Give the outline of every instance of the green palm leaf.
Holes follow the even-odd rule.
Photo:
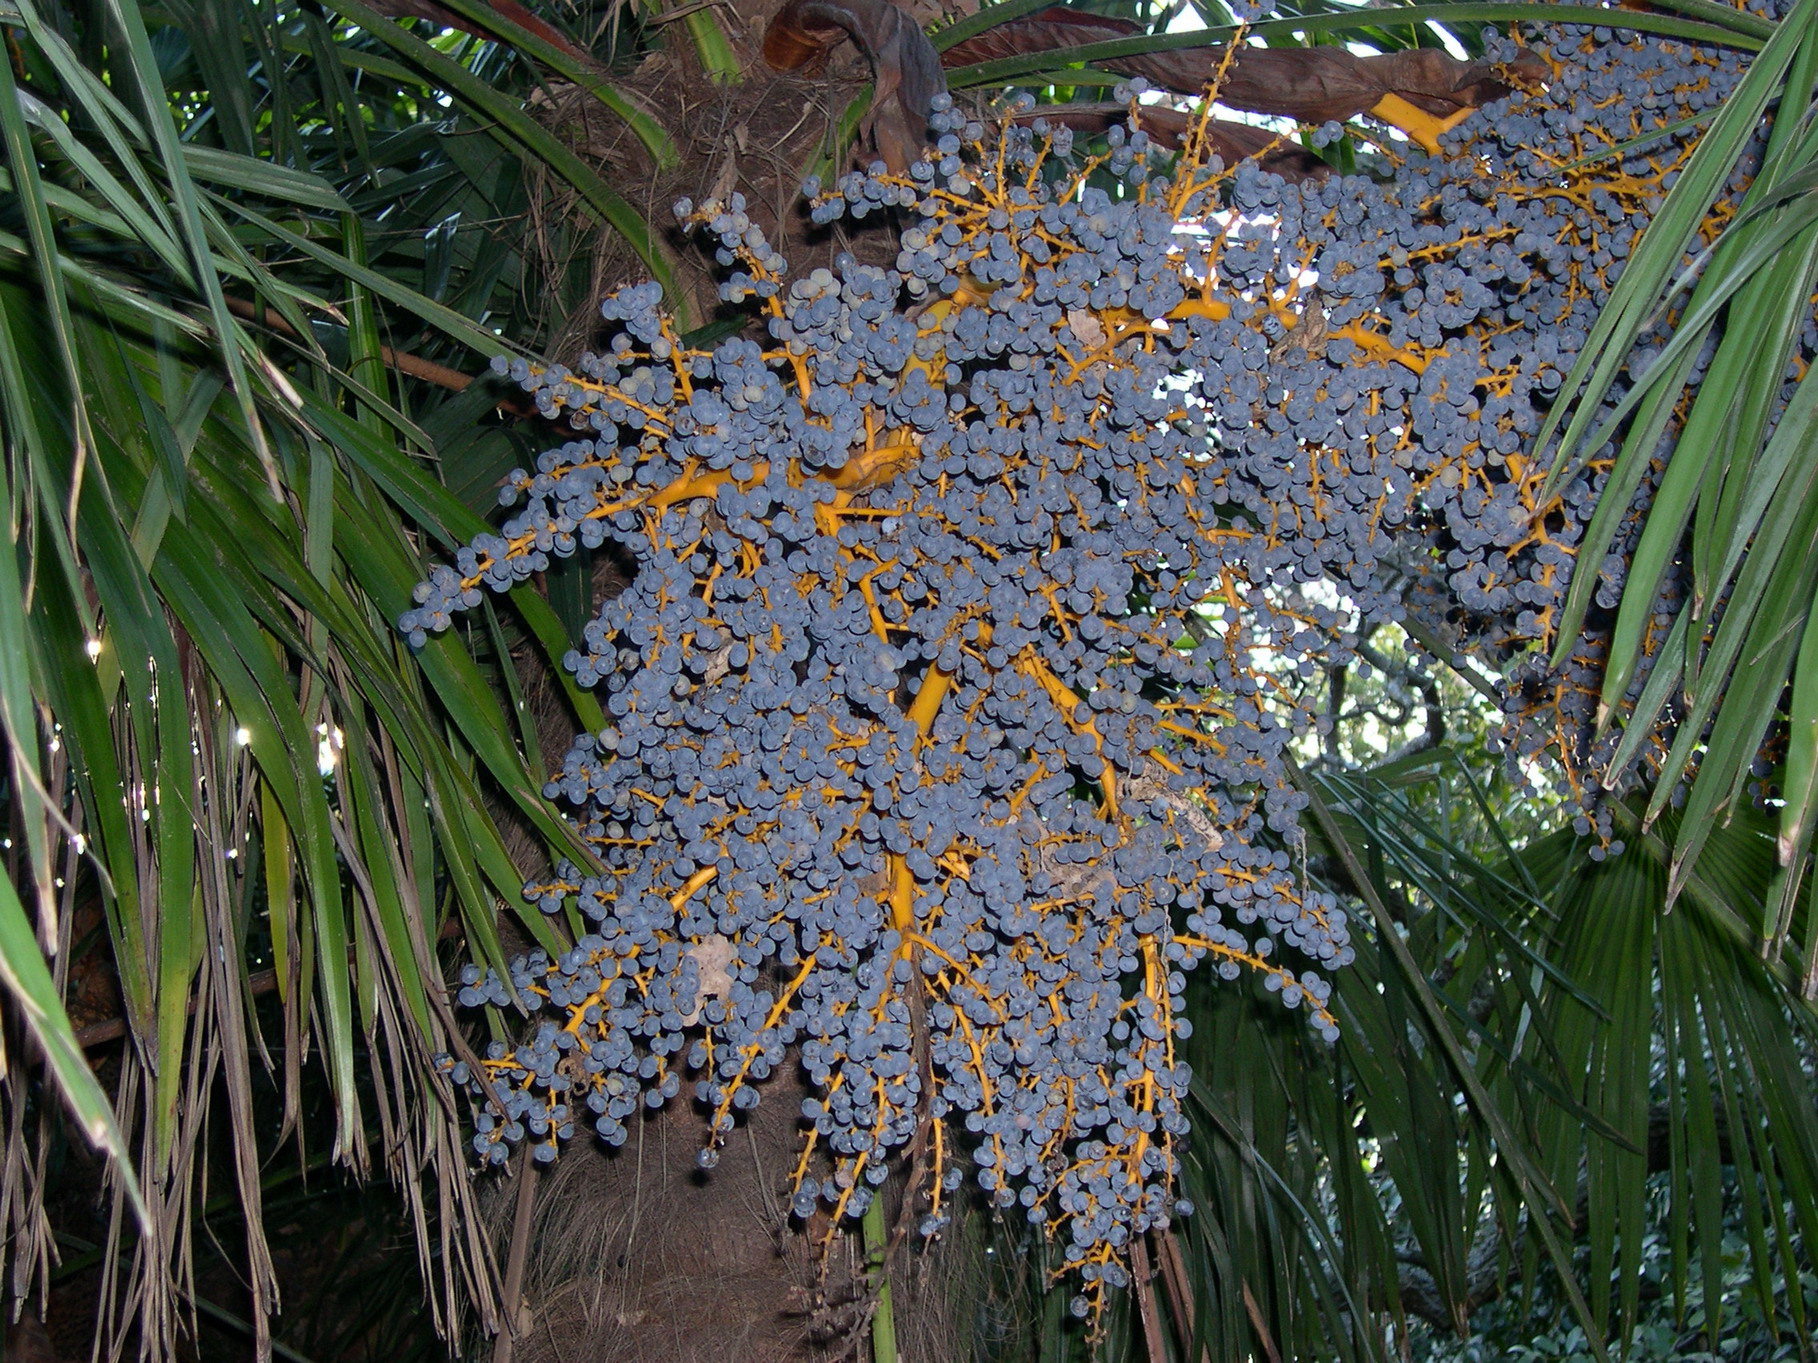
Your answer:
[[[1193,1334],[1217,1356],[1389,1357],[1385,1327],[1456,1331],[1548,1257],[1540,1231],[1560,1238],[1549,1278],[1571,1295],[1588,1340],[1626,1338],[1640,1315],[1645,1246],[1656,1233],[1670,1238],[1679,1299],[1699,1279],[1712,1339],[1725,1328],[1726,1219],[1753,1217],[1747,1259],[1754,1291],[1767,1301],[1812,1233],[1818,1130],[1803,1072],[1818,1017],[1791,989],[1797,978],[1752,951],[1752,911],[1773,876],[1772,824],[1755,814],[1713,834],[1698,877],[1671,913],[1663,912],[1671,843],[1652,834],[1600,863],[1570,834],[1542,838],[1504,861],[1480,861],[1459,829],[1440,829],[1426,813],[1431,791],[1470,779],[1444,752],[1426,755],[1426,792],[1398,773],[1307,777],[1323,806],[1318,843],[1344,892],[1395,906],[1391,929],[1378,917],[1334,998],[1344,1026],[1336,1048],[1324,1048],[1270,1008],[1212,989],[1194,1021],[1200,1110],[1184,1185],[1201,1211],[1177,1233],[1197,1288]],[[1763,1202],[1725,1190],[1766,1187]]]
[[[1793,775],[1811,770],[1818,685],[1799,646],[1812,603],[1813,540],[1800,514],[1811,461],[1793,453],[1808,447],[1818,386],[1801,381],[1771,432],[1768,425],[1818,284],[1818,223],[1810,190],[1818,173],[1818,142],[1808,120],[1818,68],[1818,10],[1802,3],[1780,24],[1720,112],[1642,239],[1536,441],[1542,449],[1557,435],[1553,487],[1613,439],[1621,437],[1600,506],[1579,551],[1583,562],[1600,562],[1670,420],[1685,408],[1674,459],[1660,482],[1623,586],[1602,687],[1603,724],[1625,718],[1632,726],[1604,778],[1613,787],[1626,776],[1663,706],[1675,701],[1679,735],[1658,774],[1650,821],[1697,755],[1698,775],[1667,890],[1681,893],[1702,852],[1705,833],[1735,803],[1789,679],[1795,688],[1791,722]],[[1781,951],[1818,809],[1803,777],[1782,811],[1779,856],[1790,871],[1761,923],[1766,951]],[[1775,108],[1762,159],[1738,214],[1688,272],[1685,262],[1713,200]],[[1670,307],[1679,310],[1670,343],[1604,419],[1596,417],[1643,329]],[[1648,642],[1663,583],[1676,563],[1688,570],[1690,592],[1669,610],[1687,619],[1663,648]],[[1555,633],[1562,658],[1589,610],[1596,576],[1576,577]],[[1694,400],[1685,394],[1698,346],[1715,335],[1715,349]],[[1638,700],[1630,697],[1632,679],[1650,662],[1655,670]]]
[[[274,1297],[259,1208],[261,1169],[277,1145],[253,1120],[255,1057],[284,1056],[285,1132],[305,1119],[297,1098],[304,1056],[317,1056],[334,1098],[333,1129],[318,1136],[348,1165],[428,1169],[450,1214],[472,1214],[431,1052],[465,1044],[449,1031],[436,941],[452,930],[502,967],[498,905],[517,905],[522,881],[491,808],[510,807],[552,846],[577,850],[552,814],[486,676],[505,661],[486,635],[410,655],[394,626],[422,572],[418,540],[445,545],[470,538],[480,521],[436,480],[421,422],[457,397],[397,380],[389,346],[404,338],[468,371],[500,345],[491,300],[517,283],[468,232],[469,292],[457,307],[402,284],[396,260],[368,246],[381,209],[365,170],[340,168],[348,143],[295,111],[337,100],[369,147],[409,137],[435,88],[400,65],[385,70],[416,85],[378,89],[370,33],[227,5],[184,11],[208,98],[179,133],[141,9],[122,0],[77,39],[34,2],[9,13],[25,46],[27,83],[0,63],[6,238],[0,241],[0,411],[16,549],[0,588],[7,639],[0,697],[13,763],[6,789],[30,846],[29,873],[0,899],[0,973],[87,1134],[119,1158],[122,1197],[146,1195],[141,1233],[116,1219],[116,1246],[139,1254],[133,1329],[156,1352],[175,1341],[181,1321],[171,1276],[199,1177],[196,1136],[219,1093],[245,1218],[255,1332],[262,1338]],[[106,1095],[85,1063],[44,956],[77,899],[101,907],[128,1025],[127,1077]],[[491,118],[509,97],[402,28],[374,18],[397,48]],[[432,140],[409,152],[421,185],[499,216]],[[490,1267],[469,1240],[444,1277],[443,1321],[464,1297],[491,1314]],[[294,41],[368,73],[361,86],[271,61]],[[282,1006],[269,1044],[247,971],[271,964]],[[530,607],[525,629],[555,656],[567,645],[547,608]],[[644,229],[600,183],[585,184],[627,233]],[[60,891],[52,888],[72,836],[84,869]],[[548,151],[517,113],[511,145]],[[369,1149],[368,1110],[388,1123],[383,1151]],[[19,1269],[27,1272],[36,1229],[21,1225]],[[525,932],[554,946],[550,924],[532,914]]]

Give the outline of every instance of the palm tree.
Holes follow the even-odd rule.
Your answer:
[[[4,1208],[20,1287],[52,1253],[43,1153],[67,1139],[53,1091],[108,1160],[115,1210],[95,1253],[117,1289],[102,1343],[172,1353],[184,1331],[203,1190],[230,1179],[244,1230],[251,1333],[264,1349],[277,1285],[262,1208],[266,1162],[282,1150],[393,1176],[430,1278],[437,1324],[511,1335],[527,1282],[562,1290],[528,1248],[560,1202],[520,1177],[495,1246],[465,1168],[465,1132],[431,1056],[462,1044],[443,986],[453,952],[500,969],[520,944],[556,949],[573,926],[520,904],[527,859],[585,852],[541,797],[553,744],[603,718],[558,664],[616,566],[580,563],[416,653],[394,628],[427,562],[481,532],[495,482],[538,447],[505,386],[469,378],[492,353],[570,355],[603,288],[649,273],[703,335],[715,325],[707,267],[654,225],[675,193],[739,188],[780,238],[804,237],[790,204],[802,173],[841,166],[854,132],[889,135],[868,83],[899,87],[911,35],[867,29],[868,61],[778,76],[761,60],[764,26],[713,7],[575,6],[537,16],[504,3],[112,6],[80,13],[23,0],[0,15],[9,43],[0,87],[0,406],[13,554],[0,558],[10,848],[0,945],[11,1001]],[[1809,126],[1781,118],[1737,218],[1697,277],[1680,281],[1681,257],[1769,106],[1808,102],[1818,45],[1807,2],[1777,25],[1740,9],[1681,0],[1663,12],[1597,16],[1763,52],[1660,212],[1569,387],[1592,414],[1662,295],[1683,311],[1677,341],[1623,400],[1635,412],[1608,486],[1635,488],[1715,316],[1750,318],[1727,327],[1689,421],[1727,432],[1703,462],[1675,460],[1631,567],[1603,685],[1609,714],[1637,716],[1610,762],[1631,763],[1661,712],[1680,723],[1648,799],[1616,806],[1630,851],[1599,865],[1571,837],[1509,836],[1480,774],[1434,750],[1370,772],[1333,760],[1310,770],[1320,873],[1373,919],[1330,1053],[1223,995],[1199,1000],[1203,1064],[1198,1160],[1184,1175],[1202,1209],[1112,1326],[1157,1355],[1377,1356],[1385,1321],[1459,1325],[1512,1284],[1547,1280],[1590,1339],[1639,1318],[1650,1188],[1668,1188],[1674,1271],[1722,1301],[1723,1176],[1778,1191],[1745,1229],[1758,1290],[1796,1276],[1818,1194],[1818,1143],[1809,1102],[1811,964],[1784,966],[1809,844],[1813,673],[1800,642],[1811,594],[1800,403],[1770,431],[1762,412],[1810,323]],[[1173,60],[1201,82],[1222,48],[1163,34],[1148,7],[1086,21],[1013,0],[935,30],[955,89],[1027,84],[1089,123],[1102,85]],[[1289,4],[1252,31],[1287,50],[1344,35],[1391,54],[1481,49],[1476,28],[1559,6],[1460,4],[1406,9]],[[895,1311],[906,1326],[946,1295],[959,1338],[1017,1285],[982,1229]],[[1778,873],[1739,798],[1771,713],[1789,721]],[[1690,525],[1695,591],[1667,629],[1645,629]],[[881,1320],[873,1264],[853,1263],[851,1311],[819,1322],[835,1335]],[[821,53],[847,32],[793,6],[784,27]],[[1562,422],[1562,465],[1605,442],[1587,417]],[[1683,824],[1661,811],[1694,755],[1699,772]],[[1044,1317],[1044,1358],[1081,1343]],[[1747,696],[1720,708],[1735,658]]]

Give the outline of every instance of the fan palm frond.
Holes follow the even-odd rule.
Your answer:
[[[1696,884],[1666,913],[1670,841],[1649,835],[1601,862],[1570,832],[1545,837],[1505,859],[1480,860],[1457,830],[1435,824],[1419,784],[1469,786],[1467,771],[1442,750],[1422,756],[1423,774],[1308,775],[1319,824],[1309,866],[1343,892],[1379,906],[1347,982],[1334,995],[1344,1031],[1331,1049],[1231,991],[1210,991],[1195,1026],[1201,1107],[1184,1184],[1199,1210],[1175,1236],[1197,1304],[1192,1356],[1388,1358],[1411,1326],[1464,1335],[1475,1312],[1519,1283],[1531,1290],[1542,1262],[1590,1340],[1627,1339],[1640,1315],[1645,1253],[1654,1236],[1670,1237],[1674,1300],[1699,1287],[1713,1340],[1724,1330],[1726,1223],[1743,1216],[1754,1291],[1768,1299],[1802,1270],[1818,1199],[1818,1125],[1807,1078],[1818,1016],[1752,949],[1751,912],[1773,877],[1772,823],[1751,812],[1716,833]],[[1808,1329],[1797,1293],[1787,1303],[1794,1329]]]

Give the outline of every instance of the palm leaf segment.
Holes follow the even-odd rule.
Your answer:
[[[1335,993],[1341,1041],[1324,1049],[1285,1026],[1259,1026],[1246,1000],[1208,993],[1194,1010],[1195,1134],[1183,1184],[1202,1212],[1176,1234],[1183,1294],[1161,1280],[1190,1348],[1363,1358],[1391,1356],[1390,1337],[1449,1358],[1446,1336],[1471,1337],[1456,1350],[1525,1347],[1569,1311],[1588,1341],[1641,1343],[1640,1327],[1682,1343],[1749,1338],[1763,1347],[1810,1333],[1810,1297],[1797,1289],[1818,1144],[1804,1075],[1815,1015],[1754,952],[1751,911],[1773,878],[1772,822],[1755,813],[1712,835],[1710,858],[1671,915],[1659,913],[1672,845],[1661,835],[1635,835],[1638,807],[1617,811],[1631,840],[1623,853],[1593,862],[1593,841],[1565,832],[1516,848],[1461,756],[1441,747],[1372,772],[1310,771],[1303,778],[1314,803],[1312,874],[1365,901],[1380,930],[1359,936],[1359,958]],[[1511,1150],[1544,1174],[1525,1192],[1510,1175]],[[1552,1227],[1572,1254],[1550,1263],[1541,1227]]]

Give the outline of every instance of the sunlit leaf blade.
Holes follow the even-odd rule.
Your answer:
[[[1747,555],[1739,557],[1740,570],[1725,610],[1722,626],[1706,645],[1695,676],[1687,679],[1687,702],[1650,807],[1657,814],[1701,743],[1705,724],[1717,710],[1733,668],[1740,662],[1757,673],[1744,679],[1777,697],[1786,672],[1763,678],[1758,670],[1787,632],[1797,630],[1802,615],[1788,620],[1787,611],[1802,612],[1808,602],[1812,561],[1813,502],[1805,494],[1818,475],[1809,460],[1794,465],[1778,499],[1761,509],[1760,522]],[[1818,424],[1818,384],[1809,377],[1800,386],[1761,458],[1771,463],[1804,441]],[[1753,759],[1772,710],[1759,710],[1746,717],[1754,724],[1756,745],[1744,754],[1740,747],[1721,755],[1725,765],[1709,761],[1700,770],[1715,789],[1704,798],[1722,800],[1740,778],[1735,761],[1740,759],[1743,771]]]
[[[1564,426],[1558,457],[1549,476],[1549,490],[1556,490],[1588,454],[1582,440],[1664,287],[1677,275],[1683,255],[1747,142],[1755,135],[1764,112],[1780,93],[1782,79],[1801,45],[1813,41],[1812,19],[1818,12],[1810,0],[1802,0],[1764,46],[1694,152],[1627,264],[1534,443],[1543,450]]]
[[[1658,487],[1631,567],[1611,645],[1612,660],[1604,684],[1605,705],[1618,704],[1632,677],[1647,616],[1696,508],[1701,514],[1693,586],[1693,609],[1702,613],[1720,598],[1757,522],[1738,523],[1744,498],[1755,508],[1765,507],[1788,468],[1785,456],[1766,463],[1758,454],[1759,441],[1804,320],[1799,299],[1809,298],[1818,267],[1818,225],[1808,204],[1723,239],[1664,352],[1590,443],[1599,444],[1618,416],[1638,408],[1588,533],[1584,553],[1609,542],[1625,490],[1632,496],[1676,408],[1700,343],[1727,308],[1726,330],[1675,441],[1688,457],[1673,459]],[[1578,630],[1590,595],[1576,584],[1559,623],[1562,632]],[[1721,490],[1729,511],[1722,514],[1706,487]]]
[[[1811,385],[1801,381],[1771,436],[1762,440],[1804,326],[1818,269],[1818,233],[1807,188],[1817,148],[1809,124],[1783,114],[1774,120],[1764,157],[1739,213],[1710,251],[1664,352],[1593,432],[1593,417],[1650,314],[1690,282],[1680,257],[1771,102],[1783,96],[1787,110],[1808,104],[1818,58],[1810,4],[1789,15],[1723,108],[1631,258],[1564,392],[1583,395],[1555,407],[1541,433],[1542,444],[1564,424],[1554,484],[1610,436],[1617,420],[1635,413],[1606,482],[1607,493],[1579,550],[1581,564],[1600,562],[1615,533],[1619,508],[1640,482],[1676,407],[1698,345],[1720,325],[1719,338],[1631,557],[1611,639],[1602,690],[1600,724],[1624,717],[1630,725],[1603,780],[1617,785],[1680,685],[1686,694],[1649,812],[1656,815],[1696,755],[1699,765],[1669,891],[1682,889],[1712,824],[1744,787],[1787,677],[1809,605],[1811,544],[1798,511],[1809,491],[1810,460],[1793,453],[1807,447],[1812,422]],[[1633,678],[1647,660],[1662,584],[1681,561],[1691,568],[1684,601],[1668,609],[1691,616],[1689,629],[1677,622],[1631,715],[1621,715]],[[1585,617],[1598,578],[1588,571],[1576,575],[1557,625],[1556,654],[1563,658]],[[1794,802],[1799,821],[1788,824],[1789,853],[1809,824],[1805,802]],[[1763,931],[1771,941],[1783,910],[1775,906]]]
[[[130,1151],[107,1096],[99,1085],[76,1038],[17,892],[9,879],[0,878],[0,977],[55,1074],[60,1089],[87,1140],[113,1158],[133,1209],[143,1222],[149,1215],[131,1165]]]
[[[106,1250],[140,1254],[131,1327],[156,1351],[180,1329],[172,1266],[201,1168],[190,1155],[217,1092],[246,1208],[257,1211],[257,1172],[292,1132],[361,1170],[378,1154],[410,1171],[407,1194],[459,1217],[469,1197],[457,1145],[429,1055],[450,1037],[434,942],[463,930],[482,959],[506,966],[497,912],[518,904],[521,878],[489,807],[502,802],[566,845],[507,722],[472,656],[448,663],[452,712],[428,688],[394,625],[422,571],[415,545],[468,538],[478,520],[436,480],[421,416],[465,386],[465,369],[506,348],[494,302],[515,292],[514,259],[490,238],[458,288],[427,296],[404,229],[373,251],[365,229],[401,203],[495,222],[520,162],[497,156],[425,161],[409,102],[440,97],[427,75],[384,57],[359,29],[304,23],[290,34],[229,5],[203,6],[214,50],[180,78],[241,83],[215,105],[172,104],[150,51],[173,18],[123,0],[66,38],[31,4],[15,10],[6,99],[0,198],[36,207],[0,237],[0,427],[23,581],[0,582],[7,637],[27,640],[0,667],[0,707],[14,739],[13,809],[37,847],[75,826],[89,865],[70,891],[97,901],[130,1035],[112,1117],[61,1017],[35,929],[12,883],[0,913],[3,966],[86,1132],[104,1131],[126,1187],[149,1190],[147,1236]],[[491,1316],[482,1245],[454,1237],[438,1309],[451,1321],[456,1287]],[[246,913],[268,932],[279,1007],[269,1048],[248,980]],[[249,1126],[248,1093],[261,1055],[281,1065],[282,1133]],[[48,720],[62,801],[30,807],[39,719]],[[273,61],[292,38],[335,57],[323,79]],[[267,1262],[256,1214],[247,1225],[248,1281],[267,1315]],[[534,637],[562,650],[547,607],[529,607]],[[467,89],[503,109],[520,99],[466,73]],[[336,142],[375,154],[358,168],[323,152]],[[404,1123],[377,1148],[365,1115]],[[309,113],[318,90],[343,111],[332,123]],[[299,1099],[324,1079],[332,1102],[313,1112]],[[529,935],[559,949],[553,925],[531,914]],[[388,97],[375,81],[414,82]]]

